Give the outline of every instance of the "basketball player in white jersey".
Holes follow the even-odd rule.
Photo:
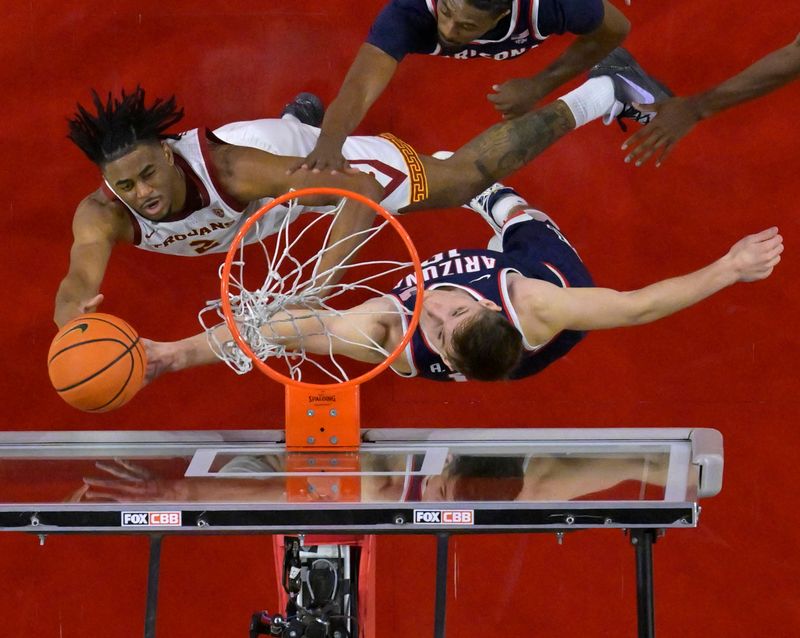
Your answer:
[[[74,217],[69,269],[56,294],[55,323],[60,326],[77,315],[95,310],[104,299],[99,290],[114,245],[120,241],[167,254],[190,255],[226,251],[241,222],[265,203],[289,191],[309,187],[340,187],[366,195],[394,213],[462,205],[522,166],[574,128],[601,117],[609,121],[618,115],[640,119],[641,114],[627,106],[631,101],[650,103],[667,94],[661,86],[649,77],[624,50],[618,50],[591,72],[592,79],[549,105],[521,117],[495,125],[443,160],[418,154],[410,145],[391,135],[349,138],[343,147],[349,163],[356,171],[337,174],[289,170],[299,157],[304,157],[314,148],[320,129],[289,118],[230,124],[214,131],[196,129],[179,135],[164,133],[184,116],[172,97],[146,106],[143,89],[103,102],[94,94],[94,114],[79,105],[68,135],[102,172],[103,186],[80,202]],[[332,241],[371,225],[372,210],[354,201],[348,201]],[[328,196],[303,199],[302,205],[330,205],[335,200]],[[341,254],[330,252],[330,263],[339,263]],[[275,229],[266,224],[260,230],[261,236]],[[283,210],[283,214],[299,214],[303,209]],[[343,255],[349,246],[340,244]]]

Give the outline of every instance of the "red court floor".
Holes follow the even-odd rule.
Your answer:
[[[697,268],[721,256],[740,237],[777,224],[786,240],[785,258],[768,281],[735,286],[680,315],[640,328],[593,333],[565,359],[537,377],[516,383],[439,385],[385,374],[361,389],[365,427],[697,426],[718,428],[725,436],[726,466],[723,493],[705,503],[699,529],[669,532],[655,547],[658,635],[688,638],[800,635],[797,471],[800,303],[792,289],[799,277],[798,162],[800,83],[701,124],[661,169],[623,164],[621,130],[594,123],[563,140],[507,181],[558,221],[600,284],[625,290]],[[8,3],[0,27],[3,117],[2,216],[4,290],[2,382],[3,429],[112,429],[269,428],[282,424],[283,389],[260,375],[238,377],[220,365],[162,379],[117,412],[92,417],[66,407],[49,386],[44,358],[55,329],[51,319],[54,293],[67,268],[71,215],[79,199],[98,186],[98,172],[65,137],[66,118],[93,87],[102,92],[142,84],[152,96],[175,93],[186,110],[183,128],[275,115],[296,92],[310,89],[330,101],[383,0],[302,2],[282,0],[56,2]],[[633,553],[619,533],[591,532],[570,537],[559,547],[552,536],[470,537],[453,541],[447,635],[635,636]],[[140,537],[53,537],[40,549],[34,536],[4,535],[0,537],[0,568],[6,592],[0,605],[3,638],[73,638],[89,636],[142,636],[148,544]],[[799,3],[632,1],[630,47],[644,66],[682,94],[720,81],[796,36],[800,22]],[[168,538],[164,545],[158,633],[169,638],[246,636],[250,611],[275,604],[270,538],[252,537]],[[358,132],[391,131],[425,153],[457,147],[497,120],[485,97],[493,83],[539,70],[566,46],[569,38],[555,38],[534,52],[508,63],[410,58]],[[145,336],[166,341],[195,333],[197,309],[216,294],[218,258],[176,259],[125,248],[114,254],[105,285],[105,311],[126,317]],[[379,541],[378,638],[432,635],[434,539],[386,536]],[[486,242],[488,233],[480,218],[460,209],[403,218],[421,253]]]

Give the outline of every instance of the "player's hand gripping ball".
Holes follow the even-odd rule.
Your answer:
[[[142,387],[146,368],[146,355],[137,332],[125,321],[112,315],[101,313],[90,313],[76,317],[64,325],[53,340],[48,353],[48,371],[51,382],[58,393],[70,405],[86,412],[106,412],[117,408],[128,402]]]

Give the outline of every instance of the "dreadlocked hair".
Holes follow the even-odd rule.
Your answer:
[[[112,98],[110,91],[104,104],[96,91],[92,89],[92,99],[96,114],[90,113],[82,104],[77,104],[77,110],[73,118],[68,120],[69,133],[67,137],[75,143],[92,162],[100,166],[126,155],[139,142],[158,141],[168,138],[177,139],[178,135],[164,135],[164,131],[182,119],[184,114],[183,109],[178,110],[174,95],[165,100],[157,98],[148,109],[145,105],[145,91],[138,85],[133,93],[128,94],[123,90],[120,98]]]

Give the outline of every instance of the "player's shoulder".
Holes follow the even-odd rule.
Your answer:
[[[538,316],[550,309],[553,302],[552,296],[563,289],[547,281],[525,276],[516,272],[510,272],[507,277],[508,294],[514,307]]]
[[[124,211],[124,206],[117,198],[112,196],[102,187],[101,187],[84,197],[78,205],[76,215],[80,214],[84,216],[101,215],[108,215]]]
[[[132,226],[129,215],[125,207],[118,199],[110,197],[103,188],[99,188],[85,197],[78,205],[73,220],[73,227],[76,232],[92,234],[117,240],[128,236],[128,232]]]

